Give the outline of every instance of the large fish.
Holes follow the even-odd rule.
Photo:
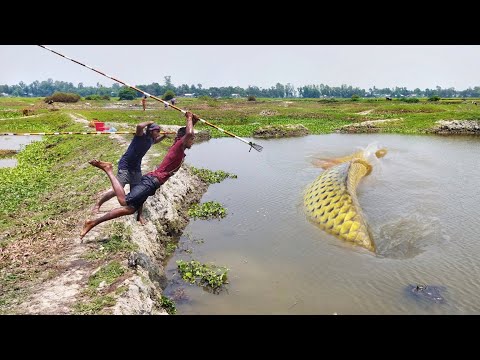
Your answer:
[[[371,173],[372,165],[368,159],[374,154],[377,158],[382,158],[388,150],[384,149],[373,151],[368,149],[359,151],[347,157],[323,161],[319,165],[326,169],[317,179],[306,188],[304,195],[304,204],[306,213],[309,219],[315,223],[323,230],[339,238],[361,246],[375,253],[376,248],[367,223],[364,217],[356,195],[356,188],[363,177]]]

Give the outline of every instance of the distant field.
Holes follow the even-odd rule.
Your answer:
[[[479,99],[442,99],[434,103],[421,98],[418,103],[409,103],[396,99],[388,101],[383,98],[351,100],[351,99],[283,99],[257,98],[256,102],[243,99],[184,98],[180,97],[176,106],[193,112],[202,118],[239,136],[250,137],[255,129],[268,124],[301,124],[308,128],[312,134],[330,133],[345,125],[359,122],[377,120],[394,120],[379,124],[380,132],[397,133],[424,133],[439,120],[480,120],[480,107],[473,102],[480,103]],[[164,104],[150,98],[147,102],[147,111],[142,111],[140,99],[129,101],[113,99],[109,101],[82,100],[74,104],[55,103],[53,107],[44,103],[42,98],[0,98],[0,131],[70,131],[82,129],[81,125],[69,121],[65,116],[70,113],[82,116],[89,120],[96,118],[107,123],[123,123],[127,125],[134,125],[140,121],[152,120],[161,124],[184,125],[183,114],[173,109],[164,110]],[[226,135],[199,122],[198,128],[210,128],[213,138]],[[30,110],[35,117],[22,115],[25,109]]]

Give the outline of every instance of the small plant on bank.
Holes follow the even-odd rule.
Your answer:
[[[105,281],[105,284],[108,285],[112,284],[115,280],[125,273],[125,268],[116,260],[111,262],[104,267],[103,267],[88,279],[88,287],[92,290],[96,290],[103,281]]]
[[[214,171],[203,168],[196,168],[192,166],[191,165],[191,170],[193,174],[197,175],[203,181],[209,184],[218,183],[222,181],[227,178],[237,178],[237,175],[222,171],[223,170]]]
[[[127,252],[132,251],[137,249],[139,247],[137,245],[131,242],[132,230],[130,226],[126,226],[124,223],[116,222],[110,225],[109,231],[110,237],[103,245],[104,250],[110,253]]]
[[[206,220],[214,218],[224,218],[227,214],[227,209],[223,207],[220,203],[213,201],[209,201],[211,202],[207,202],[200,204],[194,204],[188,211],[188,216],[197,219],[197,218]]]
[[[99,249],[92,251],[87,252],[83,257],[88,260],[93,260],[100,259],[113,254],[126,253],[137,250],[138,249],[138,245],[131,242],[131,238],[132,232],[131,227],[124,224],[120,222],[114,222],[107,229],[107,233],[110,235],[108,239],[100,245]]]
[[[168,242],[166,245],[166,255],[167,257],[172,255],[175,251],[177,249],[177,245],[176,244],[172,242]]]
[[[175,302],[163,295],[162,294],[160,304],[161,306],[168,314],[173,315],[177,313]]]
[[[228,283],[227,278],[228,268],[224,267],[220,267],[213,264],[202,264],[198,261],[194,260],[187,262],[183,260],[177,260],[176,262],[180,273],[182,277],[182,279],[188,282],[209,288],[215,291],[220,289],[221,286]]]

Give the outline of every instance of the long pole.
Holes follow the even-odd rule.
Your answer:
[[[186,111],[175,106],[166,101],[165,101],[138,88],[106,74],[85,64],[79,62],[58,52],[43,45],[37,45],[56,54],[78,64],[96,72],[104,76],[124,85],[145,95],[163,103],[185,114]],[[258,151],[262,151],[263,147],[257,144],[255,144],[244,139],[205,120],[199,117],[199,120],[208,125],[222,132],[243,142],[249,145],[253,148]]]

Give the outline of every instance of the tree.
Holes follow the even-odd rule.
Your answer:
[[[162,98],[162,99],[166,101],[170,100],[175,97],[175,93],[171,90],[167,90],[164,94]]]
[[[165,82],[165,88],[168,90],[173,90],[175,88],[171,81],[171,76],[164,76]]]
[[[134,100],[137,96],[137,92],[134,90],[128,87],[125,87],[125,86],[120,89],[118,94],[119,98],[119,100]]]

